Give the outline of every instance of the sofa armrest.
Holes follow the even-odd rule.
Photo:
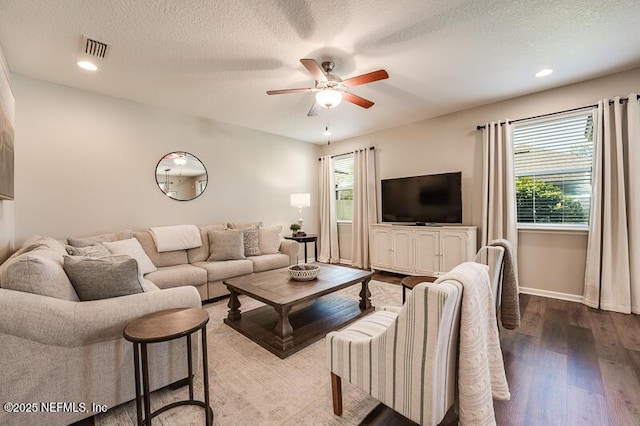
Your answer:
[[[299,243],[294,240],[282,239],[279,250],[280,252],[289,256],[290,260],[288,265],[293,265],[297,264],[298,260],[299,250]]]
[[[161,310],[175,308],[201,308],[201,299],[196,288],[191,285],[159,291],[154,291],[107,299],[82,302],[75,302],[0,288],[0,334],[11,335],[49,345],[67,347],[75,347],[93,343],[120,339],[125,326],[133,320],[149,313]]]

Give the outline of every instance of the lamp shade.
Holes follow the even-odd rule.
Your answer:
[[[336,106],[340,103],[342,99],[342,95],[339,91],[329,88],[320,91],[316,93],[316,102],[320,105],[326,108],[331,108]]]
[[[310,194],[308,193],[295,193],[290,195],[290,202],[291,206],[297,207],[299,208],[306,207],[310,206]]]

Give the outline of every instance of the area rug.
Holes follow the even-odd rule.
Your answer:
[[[210,395],[215,425],[225,426],[242,425],[358,425],[379,402],[343,380],[343,415],[339,417],[333,414],[329,371],[327,367],[325,340],[321,339],[308,347],[282,360],[221,322],[227,315],[227,299],[203,306],[210,313],[210,321],[207,328]],[[160,425],[204,425],[204,410],[194,407],[181,407],[169,411],[154,419],[152,423]],[[377,308],[386,305],[401,306],[401,286],[371,280],[370,287],[372,304]],[[96,418],[96,425],[134,425],[136,421],[136,409],[133,401],[112,409]],[[165,389],[152,393],[152,410],[171,402],[187,398],[188,390],[186,386],[176,391]],[[360,284],[341,291],[337,294],[359,299]],[[262,306],[259,302],[241,295],[242,310]],[[202,384],[201,375],[195,375],[196,397],[202,399]]]

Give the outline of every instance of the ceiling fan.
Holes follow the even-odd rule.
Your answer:
[[[307,115],[312,116],[318,115],[320,108],[332,108],[336,106],[341,102],[343,98],[347,101],[364,108],[370,108],[375,103],[347,91],[346,88],[374,82],[380,80],[387,79],[389,76],[386,70],[379,70],[357,76],[344,80],[337,76],[332,74],[334,63],[330,61],[322,62],[322,67],[313,59],[301,59],[300,61],[315,79],[315,87],[309,88],[301,88],[274,90],[270,90],[265,93],[271,95],[306,92],[316,92],[315,101]]]

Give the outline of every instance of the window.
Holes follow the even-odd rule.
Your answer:
[[[349,154],[334,158],[334,173],[336,200],[336,217],[337,221],[346,221],[351,222],[353,217],[353,170],[354,162],[353,155]]]
[[[583,227],[588,226],[591,192],[591,176],[593,152],[594,112],[588,111],[514,126],[514,160],[517,212],[517,224],[530,224],[558,226]]]

